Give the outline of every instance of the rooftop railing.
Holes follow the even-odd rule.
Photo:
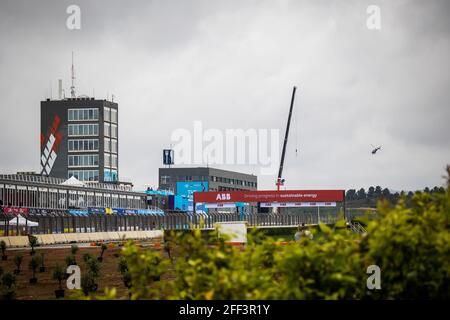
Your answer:
[[[43,184],[60,185],[66,181],[66,179],[44,176],[40,175],[14,174],[0,174],[0,180],[12,181],[17,182],[25,182]],[[131,185],[123,185],[111,183],[102,183],[96,182],[82,181],[83,185],[70,185],[70,187],[77,187],[97,189],[104,189],[122,191],[133,191],[133,190]]]

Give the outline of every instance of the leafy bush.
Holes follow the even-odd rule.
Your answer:
[[[256,231],[249,233],[247,245],[242,249],[226,244],[214,231],[206,238],[201,230],[176,233],[170,238],[177,246],[170,246],[170,258],[177,257],[173,270],[167,268],[171,264],[158,252],[139,248],[129,241],[125,246],[119,268],[122,274],[130,278],[132,297],[136,299],[146,298],[155,299],[162,297],[162,292],[167,289],[165,298],[182,299],[450,299],[450,234],[449,229],[450,207],[450,167],[448,167],[448,184],[446,189],[433,192],[417,192],[407,201],[403,197],[394,208],[382,201],[378,203],[379,216],[367,219],[357,218],[367,226],[367,232],[363,235],[350,232],[345,221],[341,220],[331,227],[321,224],[318,230],[313,230],[314,240],[306,238],[283,246],[273,238]],[[371,265],[378,265],[381,270],[381,290],[369,290],[366,286],[368,276],[367,267]],[[175,279],[164,284],[156,280],[166,273]]]
[[[64,280],[65,276],[65,271],[63,267],[61,265],[57,264],[54,269],[53,272],[52,276],[53,280],[59,281],[58,282],[59,286],[59,290],[63,290],[62,285],[62,281]]]
[[[77,253],[79,249],[80,248],[76,245],[72,245],[71,248],[71,254],[75,256]]]
[[[132,286],[132,282],[131,275],[128,269],[128,265],[126,260],[124,259],[126,258],[121,257],[118,264],[118,270],[121,275],[124,286],[128,289],[130,289]]]
[[[162,285],[160,281],[161,275],[165,272],[168,265],[168,261],[162,258],[160,254],[151,250],[143,250],[135,245],[130,241],[126,243],[123,249],[123,256],[127,264],[128,272],[123,267],[124,273],[129,272],[128,281],[130,277],[132,285],[131,290],[132,298],[136,299],[143,298],[147,298],[156,299],[161,298],[161,293]]]
[[[0,278],[0,298],[4,300],[10,300],[15,298],[15,289],[16,279],[14,275],[8,272],[3,274],[2,274]]]
[[[37,237],[30,235],[29,238],[29,244],[31,248],[31,250],[30,254],[33,255],[35,254],[35,248],[38,244],[38,240]]]
[[[85,253],[83,256],[83,260],[86,264],[89,260],[94,259],[94,256],[90,253]]]
[[[84,273],[81,277],[81,289],[85,296],[88,296],[91,292],[95,292],[97,290],[97,286],[95,282],[95,278],[93,276],[90,272],[86,272],[88,273]]]
[[[6,253],[6,248],[7,246],[5,241],[1,240],[0,242],[1,258],[2,261],[6,261],[8,257]]]
[[[98,260],[93,258],[86,260],[86,265],[88,269],[88,273],[90,273],[93,277],[95,279],[99,277],[100,273],[100,264]]]
[[[2,257],[6,257],[6,242],[2,240],[0,242],[0,248],[2,255]]]
[[[121,257],[118,264],[118,271],[122,274],[128,271],[128,266],[127,262],[125,258]]]
[[[101,246],[101,253],[99,257],[99,261],[102,261],[104,252],[108,249],[108,246],[104,243],[102,243]]]
[[[77,265],[77,263],[74,255],[70,255],[65,258],[66,265],[67,267],[71,265]]]
[[[367,275],[359,250],[359,245],[355,238],[348,230],[339,228],[346,225],[342,219],[337,225],[337,229],[333,230],[324,225],[320,225],[321,237],[316,241],[310,241],[306,238],[302,239],[299,245],[291,245],[285,248],[281,254],[277,254],[275,264],[280,275],[279,282],[280,290],[276,291],[274,298],[281,299],[353,299],[361,297],[365,287]]]
[[[22,261],[23,259],[23,257],[19,255],[16,255],[14,258],[14,265],[16,266],[15,273],[18,274],[20,273]]]
[[[430,194],[423,192],[416,193],[412,198],[410,207],[406,207],[404,199],[399,202],[395,208],[390,209],[387,202],[379,202],[378,207],[381,218],[368,224],[368,236],[362,240],[361,247],[365,254],[366,259],[372,264],[380,265],[382,290],[374,292],[373,298],[392,299],[450,299],[450,235],[449,228],[450,206],[450,192],[448,188],[445,193],[434,192]]]
[[[34,256],[30,259],[29,263],[29,267],[32,271],[32,279],[36,279],[36,271],[39,266],[41,262],[41,258],[38,256]]]

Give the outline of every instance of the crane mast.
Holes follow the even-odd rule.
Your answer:
[[[289,132],[292,113],[294,102],[296,91],[297,88],[294,85],[293,89],[290,106],[287,124],[286,129],[281,158],[278,176],[277,182],[276,183],[278,192],[280,190],[280,186],[283,184],[282,175],[283,169],[286,150]]]

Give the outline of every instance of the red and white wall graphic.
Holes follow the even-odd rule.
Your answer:
[[[266,190],[261,190],[259,191],[227,191],[211,192],[194,192],[194,201],[197,203],[223,203],[244,202],[277,203],[332,203],[344,201],[345,190],[282,190],[278,191]]]
[[[334,207],[336,206],[336,202],[286,202],[272,202],[266,203],[268,202],[264,203],[261,203],[261,207]]]
[[[61,133],[58,130],[60,123],[60,119],[56,114],[55,116],[52,125],[46,137],[41,133],[41,151],[42,149],[41,158],[41,174],[45,175],[49,175],[52,169],[57,157],[57,151],[62,139]]]
[[[211,209],[216,208],[235,208],[236,206],[236,204],[234,203],[206,203],[205,206],[205,208]]]

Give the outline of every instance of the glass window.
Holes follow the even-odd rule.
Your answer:
[[[69,170],[68,175],[69,179],[72,175],[81,181],[98,181],[99,173],[99,171],[97,170]]]
[[[114,153],[118,153],[118,144],[117,140],[113,140],[115,139],[111,140],[111,151]]]
[[[117,110],[115,109],[111,109],[111,122],[113,123],[117,123]]]
[[[88,139],[72,140],[72,139],[68,141],[68,145],[69,151],[98,151],[98,139]]]
[[[106,122],[104,124],[104,135],[109,137],[110,135],[110,124]]]
[[[98,120],[98,108],[87,108],[83,109],[69,109],[68,112],[68,120],[71,121],[93,120]]]
[[[115,124],[111,125],[111,137],[116,138],[117,138],[117,125],[113,125]]]
[[[105,153],[104,156],[104,160],[105,164],[103,164],[107,167],[110,167],[111,165],[111,157],[109,153]]]
[[[109,152],[110,152],[110,139],[108,138],[104,138],[104,151]]]
[[[77,167],[92,166],[98,166],[99,162],[98,155],[96,154],[94,155],[69,155],[68,160],[68,165],[71,167]]]
[[[104,107],[104,121],[109,121],[111,120],[110,115],[110,113],[111,109],[107,107]]]
[[[118,160],[118,159],[117,155],[111,155],[111,167],[116,168],[117,168]]]
[[[68,132],[69,136],[74,136],[91,135],[98,135],[98,124],[69,124]]]

